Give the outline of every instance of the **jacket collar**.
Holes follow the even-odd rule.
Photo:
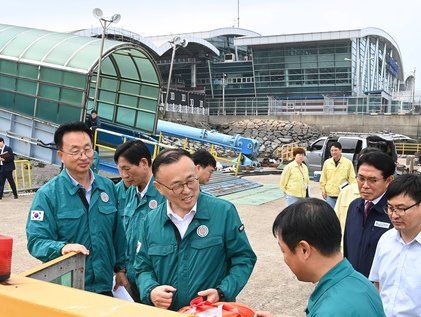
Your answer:
[[[314,306],[315,306],[317,302],[328,290],[339,282],[343,279],[352,274],[354,270],[348,260],[344,258],[344,259],[337,264],[322,277],[318,283],[309,299],[308,304],[307,310],[311,311]]]
[[[384,213],[383,209],[385,205],[386,207],[387,201],[387,200],[384,194],[383,194],[382,198],[374,205],[372,209],[373,209],[377,212],[382,214]],[[361,212],[365,211],[364,210],[365,204],[365,200],[361,198],[359,198],[358,210]]]
[[[70,195],[74,195],[78,192],[79,186],[74,184],[72,180],[67,172],[66,168],[64,167],[60,174],[57,176],[61,179],[63,179],[66,185],[65,187]],[[101,190],[105,191],[105,188],[103,183],[97,180],[95,177],[92,183],[92,194],[97,187]]]
[[[193,221],[196,219],[199,220],[206,220],[210,219],[210,216],[209,207],[207,203],[206,198],[207,195],[200,192],[199,191],[199,196],[197,202],[197,208]],[[171,221],[167,214],[167,208],[168,200],[165,200],[165,201],[162,205],[160,221],[161,222],[161,226],[165,226],[166,222]]]

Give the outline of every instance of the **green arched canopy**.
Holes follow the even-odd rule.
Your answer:
[[[15,112],[57,124],[84,119],[85,113],[93,108],[97,71],[100,51],[101,39],[79,36],[73,34],[52,32],[43,30],[0,24],[0,107]],[[109,40],[105,40],[102,58],[97,110],[101,118],[148,132],[155,132],[160,88],[160,78],[158,68],[152,58],[140,47],[134,44]]]

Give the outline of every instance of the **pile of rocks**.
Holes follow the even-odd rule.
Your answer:
[[[240,134],[242,136],[252,138],[258,140],[261,144],[259,158],[278,159],[278,150],[283,144],[297,143],[303,146],[307,146],[309,142],[315,140],[321,135],[320,131],[304,123],[296,121],[266,120],[268,119],[245,119],[247,120],[238,121],[227,124],[214,126],[206,126],[202,123],[196,127],[216,130],[221,133],[232,135]],[[165,138],[164,143],[182,146],[182,141],[171,138]],[[203,148],[203,145],[197,142],[190,142],[190,148],[194,149]],[[186,125],[193,125],[190,123],[182,123]],[[230,152],[224,154],[229,156]]]
[[[260,157],[264,157],[268,158],[277,159],[278,150],[283,144],[297,143],[303,146],[307,146],[309,142],[315,140],[321,135],[320,131],[301,122],[295,121],[267,120],[262,119],[248,119],[239,121],[224,125],[219,128],[220,132],[231,135],[239,134],[243,136],[255,139],[261,142],[260,153]]]

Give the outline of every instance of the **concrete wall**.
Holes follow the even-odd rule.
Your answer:
[[[287,121],[300,121],[313,126],[321,130],[325,133],[341,131],[346,132],[377,132],[386,130],[395,133],[403,134],[416,139],[421,139],[421,115],[355,115],[351,114],[345,115],[300,115],[260,116],[205,116],[188,114],[172,113],[167,112],[168,120],[179,119],[187,122],[191,122],[197,124],[197,122],[205,122],[211,124],[226,124],[231,122],[254,118],[265,119],[271,119]]]

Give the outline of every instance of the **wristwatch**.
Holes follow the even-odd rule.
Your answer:
[[[220,288],[216,288],[219,298],[219,301],[223,301],[225,298],[225,296],[223,292]]]

